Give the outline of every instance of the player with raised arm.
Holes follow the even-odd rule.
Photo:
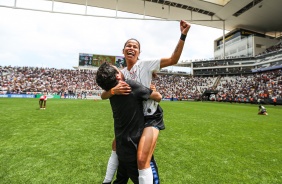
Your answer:
[[[139,41],[135,39],[131,39],[127,40],[123,48],[123,52],[127,65],[122,71],[126,79],[130,79],[135,80],[143,84],[144,86],[149,87],[151,83],[152,79],[152,73],[160,70],[161,68],[173,65],[177,63],[181,55],[184,45],[186,37],[191,25],[185,21],[181,20],[180,25],[181,36],[174,51],[170,57],[153,60],[139,60],[140,50],[140,45]],[[148,100],[144,102],[143,108],[145,120],[145,128],[142,135],[139,143],[137,157],[139,173],[139,184],[158,183],[159,179],[153,177],[153,172],[151,166],[151,162],[154,150],[155,149],[159,131],[165,128],[163,121],[163,112],[161,108],[158,103],[152,100]],[[130,91],[130,87],[124,83],[120,83],[110,90],[106,91],[101,94],[102,99],[106,99],[114,95],[127,95]],[[106,175],[103,183],[107,183],[111,182],[113,176],[115,171],[115,167],[118,163],[114,152],[115,148],[113,147],[112,155],[109,160]],[[115,145],[114,140],[112,145]]]

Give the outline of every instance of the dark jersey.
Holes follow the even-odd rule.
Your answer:
[[[144,123],[143,104],[142,102],[150,97],[152,90],[135,81],[131,80],[125,80],[130,86],[132,92],[128,95],[115,95],[110,98],[110,101],[113,113],[115,134],[116,142],[116,149],[119,160],[124,161],[132,161],[137,160],[137,147],[144,128]]]

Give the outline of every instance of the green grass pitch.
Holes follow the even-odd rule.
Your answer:
[[[257,115],[258,106],[249,104],[236,104],[212,102],[176,102],[164,101],[160,103],[164,111],[164,117],[166,129],[161,131],[154,155],[157,161],[162,184],[177,184],[198,183],[202,184],[233,183],[282,183],[282,107],[266,105],[269,115],[265,116]],[[111,152],[111,142],[114,136],[112,115],[109,101],[80,100],[66,99],[48,99],[46,110],[39,110],[38,99],[11,99],[1,98],[0,103],[0,184],[37,183],[53,183],[101,184],[105,173],[107,162]]]

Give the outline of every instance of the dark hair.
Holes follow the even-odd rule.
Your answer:
[[[110,63],[106,62],[103,62],[105,63],[101,64],[97,71],[96,80],[97,84],[103,89],[107,91],[109,90],[118,84],[118,80],[116,78],[116,74],[118,74],[118,72]]]
[[[141,46],[139,41],[138,40],[134,38],[132,38],[128,39],[125,43],[124,46],[123,50],[124,49],[127,43],[131,40],[133,40],[137,42],[139,46],[139,52],[141,50]]]
[[[128,39],[125,43],[124,46],[123,50],[124,49],[127,43],[131,40],[133,40],[137,42],[139,46],[139,52],[140,54],[141,47],[140,43],[137,39],[133,38]],[[137,59],[139,60],[139,56]]]

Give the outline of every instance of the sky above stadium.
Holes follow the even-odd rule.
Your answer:
[[[105,18],[73,15],[43,12],[14,9],[0,7],[0,66],[27,66],[71,69],[78,64],[79,53],[99,54],[104,55],[122,56],[122,51],[125,41],[130,38],[136,38],[141,44],[141,52],[140,59],[169,57],[174,50],[180,36],[179,22],[173,21],[140,20],[132,19],[125,19]],[[213,57],[213,41],[222,35],[222,30],[192,24],[192,26],[186,39],[186,43],[180,60],[208,59]]]

